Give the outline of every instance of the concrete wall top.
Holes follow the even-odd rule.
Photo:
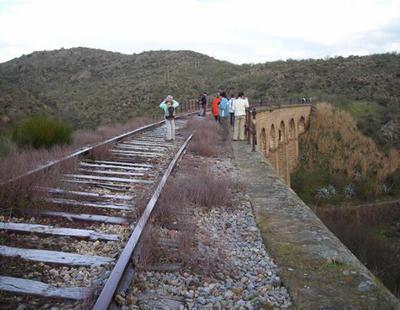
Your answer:
[[[296,309],[400,309],[399,300],[385,287],[374,276],[339,240],[321,221],[313,212],[276,174],[274,170],[260,153],[251,151],[251,147],[244,143],[234,142],[233,146],[236,161],[239,167],[241,176],[246,183],[246,191],[253,206],[258,226],[267,249],[276,262],[280,270],[280,275],[294,302]]]

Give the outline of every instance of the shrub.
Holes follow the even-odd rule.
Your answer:
[[[319,189],[329,184],[329,172],[321,168],[316,168],[311,170],[301,167],[297,170],[291,174],[291,186],[302,199],[307,203],[316,203],[316,194]]]
[[[213,174],[209,171],[207,172],[199,172],[194,175],[184,175],[177,178],[176,183],[180,189],[182,195],[189,201],[199,206],[209,208],[221,205],[223,203],[229,201],[230,190],[229,189],[229,179],[226,177],[218,177],[211,175]]]
[[[197,120],[189,121],[187,127],[190,131],[195,130],[192,140],[189,145],[189,150],[193,153],[201,156],[212,157],[225,152],[230,152],[230,146],[229,139],[224,141],[223,136],[224,134],[220,125],[214,121],[210,119],[206,119],[202,120]]]
[[[0,133],[0,157],[6,156],[10,151],[11,147],[11,141],[5,136]]]
[[[71,142],[72,132],[72,128],[66,123],[60,120],[50,118],[46,116],[39,115],[31,118],[25,121],[15,128],[12,133],[12,138],[18,146],[24,147],[25,146],[31,146],[35,148],[45,147],[49,148],[54,145],[59,144],[67,144]]]
[[[377,197],[379,193],[376,179],[367,177],[362,177],[356,182],[355,183],[355,187],[356,197],[362,200],[368,201]]]
[[[389,193],[392,195],[399,195],[400,193],[400,169],[397,169],[396,171],[389,176],[387,180],[389,184]]]

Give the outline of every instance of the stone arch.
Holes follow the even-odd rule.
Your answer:
[[[292,118],[289,123],[289,129],[288,136],[289,140],[294,140],[296,137],[296,133],[295,122],[293,118]]]
[[[301,134],[305,132],[305,120],[304,116],[301,116],[301,117],[298,124],[298,133]]]
[[[285,125],[284,121],[281,121],[278,132],[278,143],[280,144],[285,142],[286,140],[285,129]]]
[[[274,124],[272,124],[271,127],[269,134],[269,148],[270,150],[274,150],[276,147],[276,132]]]
[[[266,132],[265,128],[262,128],[259,140],[260,140],[260,150],[263,152],[261,153],[267,154],[267,139]]]

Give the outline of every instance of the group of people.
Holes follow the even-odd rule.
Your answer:
[[[229,132],[228,123],[233,127],[233,140],[245,140],[245,123],[246,109],[250,106],[247,98],[243,92],[240,92],[236,98],[233,94],[228,98],[225,92],[221,92],[216,95],[212,101],[211,106],[211,110],[215,120],[219,122],[224,130],[226,136]],[[206,104],[203,109],[205,116]]]
[[[211,105],[211,111],[216,121],[220,123],[223,129],[225,138],[229,136],[229,123],[234,129],[233,136],[233,140],[245,140],[245,122],[246,110],[249,106],[248,100],[244,93],[240,92],[236,98],[233,94],[228,98],[225,92],[220,92],[214,98]],[[176,110],[179,104],[170,94],[160,103],[160,108],[164,111],[164,115],[167,129],[166,134],[166,140],[168,141],[175,140],[175,116]],[[206,116],[207,104],[207,93],[202,93],[199,98],[199,116]]]

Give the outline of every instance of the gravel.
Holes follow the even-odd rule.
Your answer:
[[[164,272],[144,271],[137,274],[124,306],[134,307],[128,300],[132,300],[143,309],[151,309],[151,303],[140,302],[140,297],[142,293],[151,294],[162,299],[162,296],[170,296],[182,298],[181,309],[258,309],[262,308],[285,309],[291,306],[291,299],[279,276],[278,268],[267,253],[256,224],[249,197],[243,192],[232,193],[232,201],[226,206],[220,206],[207,210],[196,208],[194,217],[197,224],[196,238],[197,244],[196,255],[198,260],[203,263],[196,267],[188,268],[179,272]],[[222,161],[217,161],[212,169],[220,174],[229,173],[231,180],[239,180],[238,172],[229,158]],[[189,154],[185,156],[193,156]]]

